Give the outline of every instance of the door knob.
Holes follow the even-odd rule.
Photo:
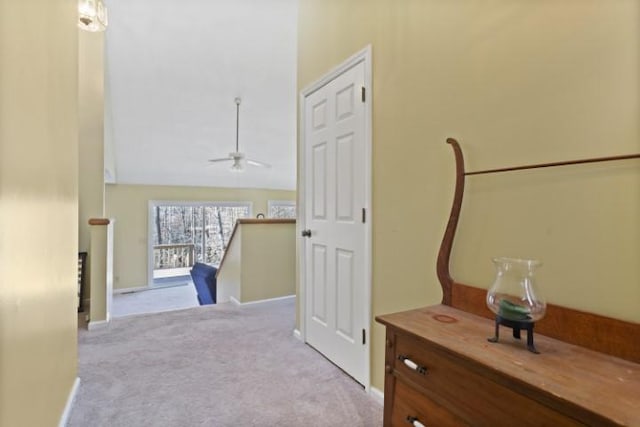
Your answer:
[[[312,234],[310,229],[305,229],[304,231],[303,229],[301,233],[302,237],[311,237]]]

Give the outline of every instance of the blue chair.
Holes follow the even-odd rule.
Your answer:
[[[196,289],[198,300],[200,305],[215,304],[216,302],[216,296],[217,282],[216,278],[217,268],[201,263],[195,263],[190,272],[194,284]]]

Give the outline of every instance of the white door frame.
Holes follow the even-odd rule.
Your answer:
[[[370,384],[371,304],[372,270],[372,211],[371,207],[372,193],[372,68],[372,48],[370,44],[363,49],[356,53],[313,83],[301,90],[299,97],[299,135],[300,141],[298,155],[299,170],[304,171],[307,166],[305,162],[306,143],[305,138],[305,98],[324,86],[348,70],[359,64],[364,62],[364,84],[366,96],[364,120],[365,168],[365,201],[366,217],[364,237],[364,278],[365,282],[364,291],[364,321],[366,337],[363,363],[365,367],[365,378],[364,382],[365,390],[369,392]],[[300,286],[297,301],[299,309],[299,322],[301,339],[306,343],[306,319],[305,246],[298,237],[298,278]],[[307,228],[305,221],[305,174],[300,172],[300,181],[298,185],[298,218],[296,228],[297,236],[301,235],[301,231]]]

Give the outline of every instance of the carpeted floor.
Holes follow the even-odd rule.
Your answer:
[[[312,349],[293,337],[294,317],[294,299],[262,304],[238,307],[232,304],[198,307],[185,310],[113,319],[107,328],[90,331],[80,330],[79,343],[79,373],[81,384],[70,418],[69,426],[115,427],[214,426],[382,426],[382,407],[364,392],[362,387]]]
[[[177,286],[150,288],[146,290],[136,292],[120,294],[115,294],[112,301],[111,314],[112,318],[127,316],[137,314],[162,312],[195,307],[199,305],[194,285],[190,282]]]

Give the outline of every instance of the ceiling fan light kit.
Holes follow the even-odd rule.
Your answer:
[[[233,162],[230,168],[231,172],[242,172],[244,169],[244,157],[243,153],[235,152],[233,152],[228,155],[233,159]]]
[[[240,152],[239,147],[239,111],[241,102],[241,98],[237,97],[234,100],[236,107],[236,151],[229,153],[228,157],[212,159],[209,159],[209,162],[214,163],[231,161],[232,162],[230,170],[234,172],[243,172],[247,164],[249,165],[266,168],[271,168],[269,164],[255,160],[246,158],[244,153]]]

